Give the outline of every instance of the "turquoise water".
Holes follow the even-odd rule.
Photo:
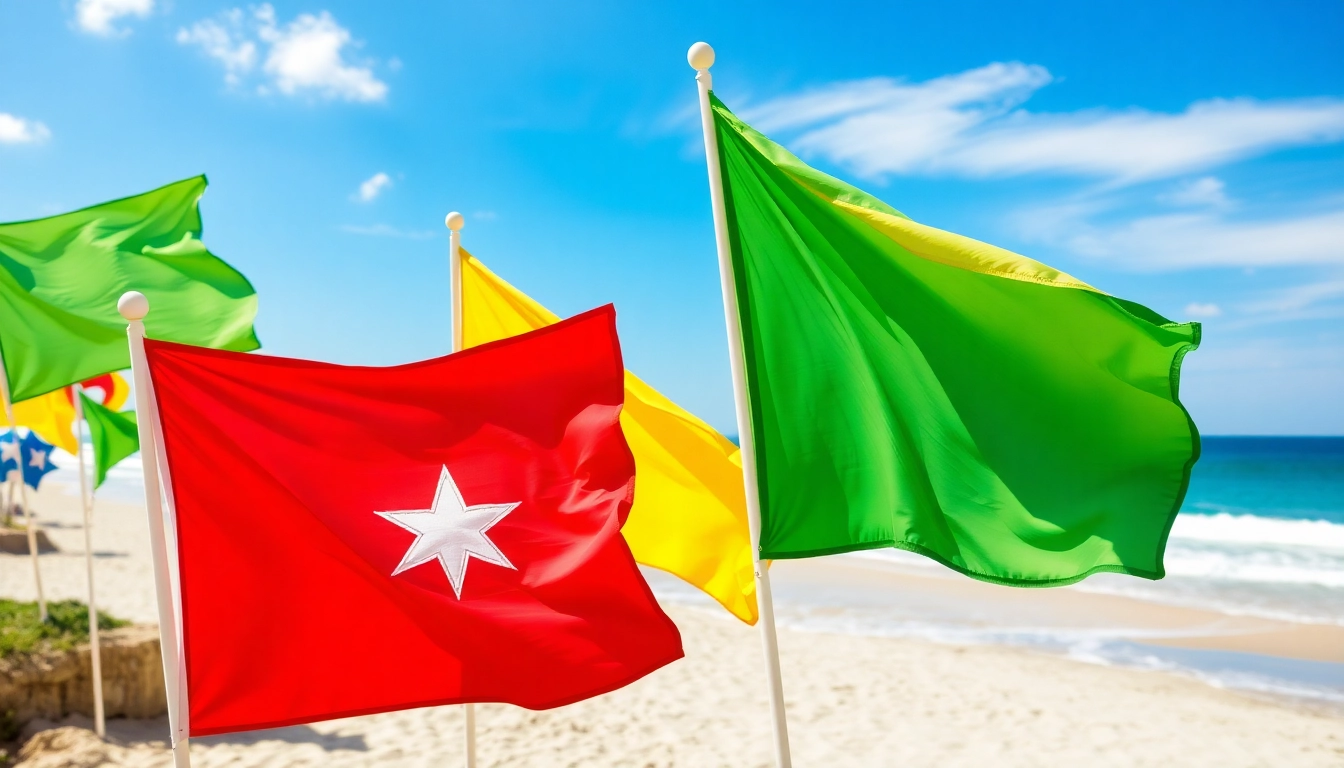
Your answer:
[[[1235,615],[1251,615],[1315,623],[1344,624],[1344,438],[1250,437],[1213,437],[1203,440],[1203,453],[1193,472],[1187,496],[1165,552],[1168,577],[1160,582],[1113,578],[1090,580],[1079,588],[1125,594],[1152,601],[1212,609]],[[1095,654],[1106,662],[1184,671],[1223,686],[1291,695],[1344,706],[1344,664],[1312,662],[1235,653],[1182,649],[1115,641],[1099,643]]]
[[[1153,601],[1212,609],[1229,613],[1321,623],[1344,624],[1344,437],[1206,437],[1202,442],[1202,456],[1194,468],[1186,500],[1171,533],[1165,559],[1168,578],[1156,582],[1104,573],[1087,580],[1077,588],[1127,595]],[[135,458],[114,469],[110,481],[99,494],[136,501],[141,494],[138,462]]]
[[[1160,582],[1113,578],[1088,580],[1089,588],[1228,612],[1319,623],[1344,624],[1344,438],[1214,437],[1204,439],[1203,453],[1194,470],[1185,502],[1173,528],[1165,558],[1168,578]]]
[[[1203,455],[1194,469],[1187,497],[1171,533],[1165,558],[1168,577],[1158,582],[1101,573],[1069,589],[1124,595],[1151,602],[1202,608],[1228,614],[1344,625],[1344,438],[1210,437],[1203,440]],[[882,595],[864,602],[852,590],[800,589],[781,583],[776,588],[777,609],[783,624],[835,631],[920,637],[954,643],[1006,643],[1043,647],[1089,661],[1185,672],[1218,685],[1286,694],[1344,706],[1344,665],[1271,658],[1246,654],[1168,648],[1139,641],[1122,627],[1069,627],[1058,622],[1039,624],[1027,616],[1005,616],[984,606],[940,604],[931,608],[921,595]],[[137,502],[142,496],[138,457],[116,468],[99,494]],[[647,574],[661,598],[714,608],[705,597],[676,580],[649,570]],[[933,562],[908,553],[887,550],[866,554],[891,560],[892,565],[955,575]]]
[[[1193,472],[1183,511],[1201,514],[1225,513],[1291,520],[1319,520],[1344,525],[1344,437],[1208,437],[1203,440],[1202,455]]]
[[[1149,602],[1198,608],[1235,616],[1251,616],[1311,623],[1344,625],[1344,438],[1205,437],[1201,459],[1194,469],[1185,502],[1171,532],[1165,556],[1168,577],[1158,582],[1113,574],[1099,574],[1067,589],[1127,596]],[[1192,675],[1216,685],[1291,696],[1344,707],[1344,665],[1237,653],[1163,647],[1140,640],[1155,633],[1118,626],[1079,625],[1067,618],[1020,614],[1012,602],[952,601],[929,595],[856,589],[853,585],[807,584],[780,578],[774,591],[780,623],[806,629],[922,638],[949,643],[1003,643],[1043,648],[1091,662],[1172,671]],[[852,556],[924,575],[961,578],[925,558],[892,549]],[[694,602],[700,598],[673,580],[650,573],[659,594]]]

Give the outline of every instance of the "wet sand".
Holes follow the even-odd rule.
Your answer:
[[[1116,636],[1144,643],[1210,650],[1221,650],[1344,664],[1344,627],[1336,625],[1303,624],[1175,606],[1161,605],[1132,598],[1066,588],[1044,589],[1008,588],[967,579],[944,569],[927,569],[927,573],[874,559],[847,556],[776,562],[771,572],[779,601],[792,599],[823,604],[843,598],[844,602],[903,615],[954,616],[971,627],[1020,626],[1082,630],[1111,629]]]

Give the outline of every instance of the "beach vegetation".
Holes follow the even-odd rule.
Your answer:
[[[0,598],[0,660],[14,655],[38,652],[68,650],[88,640],[88,606],[76,600],[53,601],[48,603],[48,621],[41,622],[37,603]],[[109,630],[131,623],[99,612],[98,623],[100,630]]]

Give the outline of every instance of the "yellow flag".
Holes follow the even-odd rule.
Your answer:
[[[49,443],[74,455],[78,448],[73,429],[75,413],[73,387],[63,387],[49,393],[13,404],[16,425],[27,427]],[[119,410],[130,392],[127,383],[117,372],[96,377],[83,383],[84,387],[94,399],[112,410]],[[101,400],[92,390],[102,389]]]
[[[713,597],[738,618],[753,625],[758,617],[740,457],[737,446],[626,370],[622,428],[637,465],[635,502],[622,532],[637,562],[674,574]],[[470,347],[534,330],[559,321],[557,316],[494,274],[462,250],[464,345]]]

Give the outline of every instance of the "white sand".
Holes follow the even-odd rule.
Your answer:
[[[783,631],[780,643],[795,763],[800,766],[968,765],[1211,766],[1344,766],[1344,718],[1209,687],[1192,679],[1161,673],[1096,666],[1013,648],[942,646],[907,640]],[[557,710],[536,713],[496,704],[481,707],[479,741],[482,766],[753,766],[770,764],[769,718],[757,632],[719,613],[678,607],[668,610],[683,632],[688,657],[621,691]],[[452,766],[462,761],[461,708],[445,706],[193,741],[194,766]],[[99,503],[94,536],[101,604],[117,615],[143,621],[155,620],[144,511],[135,507]],[[39,509],[62,553],[41,558],[49,596],[84,598],[82,539],[76,500],[53,488],[41,494]],[[111,721],[111,746],[84,745],[85,763],[72,751],[42,755],[25,766],[117,764],[160,767],[171,764],[161,742],[166,723]],[[31,572],[24,557],[0,555],[0,595],[32,599]]]
[[[99,610],[122,618],[145,623],[158,623],[148,533],[148,518],[143,507],[96,500],[94,510],[93,539]],[[40,556],[40,564],[46,596],[51,600],[71,599],[88,600],[82,511],[77,497],[56,483],[46,482],[36,495],[27,489],[40,524],[60,552]],[[28,600],[36,600],[30,557],[0,554],[0,596]]]

